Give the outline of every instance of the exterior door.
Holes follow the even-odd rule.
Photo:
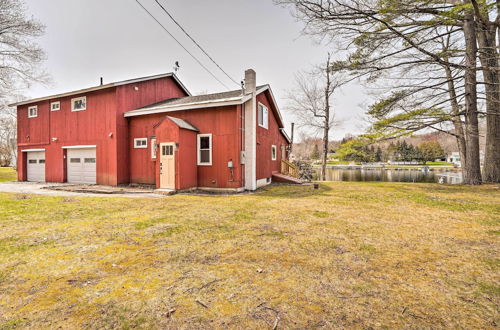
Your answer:
[[[45,182],[45,151],[37,151],[35,152],[27,152],[27,181],[40,182]]]
[[[161,143],[160,146],[160,188],[175,189],[175,143]]]
[[[67,183],[96,184],[96,148],[90,148],[86,149],[67,149]]]

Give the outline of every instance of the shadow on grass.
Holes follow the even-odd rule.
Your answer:
[[[262,188],[258,191],[256,195],[266,197],[289,198],[304,198],[314,196],[323,196],[328,194],[333,188],[325,184],[319,184],[319,189],[314,189],[314,185],[286,185],[280,184],[268,186]]]

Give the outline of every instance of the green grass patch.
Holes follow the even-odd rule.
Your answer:
[[[317,211],[313,212],[314,217],[325,218],[329,217],[330,213],[328,212],[321,211]]]
[[[13,168],[7,167],[0,167],[0,182],[14,181],[17,180],[17,173]]]
[[[479,291],[484,294],[489,295],[496,296],[500,296],[500,285],[492,283],[485,283],[483,282],[478,284],[479,288]]]
[[[375,253],[376,252],[376,248],[374,246],[370,245],[362,244],[364,245],[360,245],[359,248],[360,251],[371,253]]]

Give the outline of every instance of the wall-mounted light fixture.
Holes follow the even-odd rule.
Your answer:
[[[113,135],[113,133],[111,132],[107,135],[111,138]]]
[[[52,137],[51,140],[53,142],[58,141],[58,138],[56,137]]]

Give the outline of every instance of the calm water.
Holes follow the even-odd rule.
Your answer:
[[[419,182],[436,183],[442,181],[442,183],[453,184],[460,184],[462,181],[461,173],[451,170],[443,170],[423,171],[419,169],[406,170],[386,169],[378,169],[374,168],[368,169],[363,169],[359,168],[355,169],[349,169],[327,168],[327,181],[373,181],[396,182]],[[320,168],[315,168],[316,176],[319,177],[320,172]]]

